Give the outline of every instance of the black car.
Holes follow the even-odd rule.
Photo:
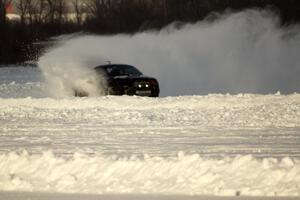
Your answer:
[[[139,96],[158,97],[160,92],[159,88],[159,84],[157,80],[152,77],[144,76],[138,69],[133,66],[124,64],[105,64],[107,65],[102,65],[95,67],[95,71],[99,76],[103,76],[106,78],[106,82],[105,95],[135,95]],[[75,96],[88,96],[80,92],[75,92]]]

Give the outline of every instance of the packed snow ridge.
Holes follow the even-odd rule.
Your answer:
[[[135,194],[156,194],[223,195],[244,195],[267,196],[299,196],[300,192],[299,188],[300,182],[300,160],[294,160],[287,158],[280,160],[270,158],[266,158],[261,160],[256,159],[251,156],[238,156],[234,158],[225,158],[221,160],[213,159],[205,159],[196,154],[194,155],[185,155],[181,151],[177,157],[171,158],[150,157],[145,155],[142,159],[134,157],[125,158],[92,156],[76,153],[70,159],[55,157],[52,152],[45,152],[41,155],[29,155],[26,151],[20,154],[12,153],[0,155],[0,190],[11,191],[17,190],[24,191],[36,191],[78,193],[117,194],[122,194],[126,193]]]
[[[21,121],[25,116],[28,119],[39,117],[40,120],[46,119],[51,120],[59,119],[73,122],[87,118],[91,122],[96,121],[102,124],[110,125],[139,123],[150,125],[171,125],[175,123],[183,125],[199,125],[207,127],[213,126],[216,127],[237,128],[256,127],[299,127],[300,123],[300,94],[284,95],[263,95],[245,94],[233,95],[211,94],[206,96],[187,96],[158,98],[128,97],[124,96],[118,97],[109,96],[94,98],[66,98],[62,99],[42,98],[0,99],[0,115],[3,120],[18,119]]]

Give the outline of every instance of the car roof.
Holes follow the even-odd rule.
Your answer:
[[[116,67],[134,67],[134,66],[126,64],[107,64],[103,65],[100,65],[94,68],[97,69],[101,68]]]

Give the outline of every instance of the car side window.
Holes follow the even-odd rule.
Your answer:
[[[110,74],[112,70],[112,68],[111,67],[107,67],[106,70],[108,74]]]
[[[122,75],[121,70],[117,68],[113,68],[109,74],[112,76],[117,76]]]
[[[119,69],[115,67],[107,67],[106,69],[107,73],[111,76],[117,76],[121,74],[119,73],[121,73]]]

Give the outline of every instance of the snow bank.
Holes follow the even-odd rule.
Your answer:
[[[300,196],[300,160],[294,160],[289,158],[285,158],[280,160],[268,158],[260,160],[256,159],[251,156],[239,156],[232,158],[225,158],[220,160],[214,159],[205,159],[196,154],[194,155],[184,155],[184,153],[179,153],[177,157],[172,158],[150,157],[146,155],[141,159],[134,157],[123,158],[113,157],[92,156],[81,154],[75,154],[69,159],[56,157],[50,152],[45,152],[40,155],[30,155],[25,152],[18,154],[12,152],[0,155],[0,190],[8,191],[12,190],[33,191],[58,192],[79,193],[97,193],[101,194],[116,193],[120,194],[124,193],[139,194],[178,194],[201,195],[224,195],[287,196]]]

